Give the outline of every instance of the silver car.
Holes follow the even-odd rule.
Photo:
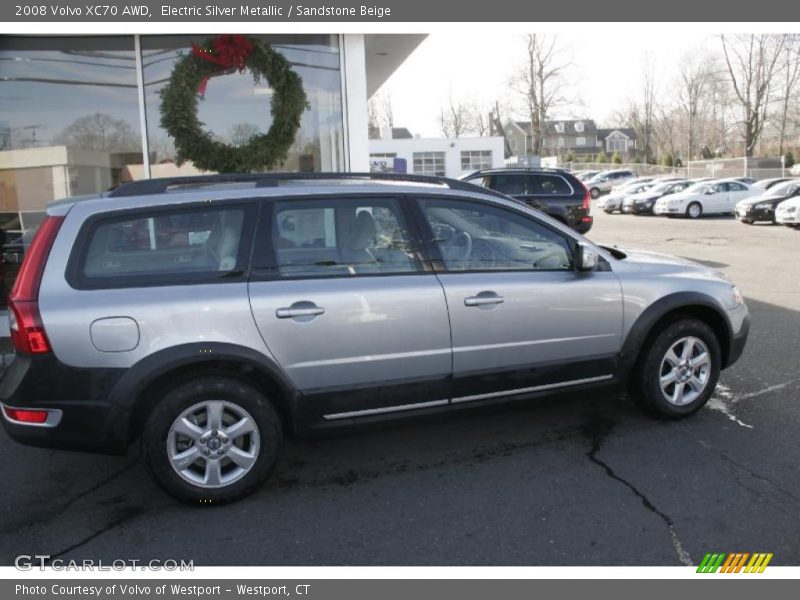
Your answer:
[[[27,255],[10,298],[10,327],[16,356],[3,372],[0,387],[4,428],[13,439],[32,445],[121,453],[140,439],[145,460],[158,482],[178,499],[195,503],[226,502],[250,493],[266,480],[276,463],[284,434],[303,435],[344,426],[542,395],[553,391],[626,386],[645,410],[668,420],[691,415],[709,400],[721,371],[740,357],[748,334],[748,311],[737,287],[721,273],[691,261],[652,253],[598,246],[555,220],[515,200],[465,182],[420,176],[333,174],[258,174],[151,180],[126,184],[109,193],[52,203]]]
[[[610,192],[614,187],[623,185],[639,178],[638,174],[633,171],[627,170],[611,170],[602,172],[585,182],[585,185],[594,200],[604,193]]]

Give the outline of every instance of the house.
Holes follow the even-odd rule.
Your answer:
[[[628,156],[637,150],[635,130],[628,128],[599,129],[592,119],[576,119],[574,120],[554,120],[546,122],[541,154],[561,156],[571,152],[580,157],[586,157],[595,155],[602,151],[609,155],[617,152]],[[528,156],[532,147],[530,121],[509,121],[504,127],[507,143],[513,156]]]

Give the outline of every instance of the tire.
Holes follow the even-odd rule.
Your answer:
[[[740,222],[744,224],[751,225],[753,225],[754,221],[749,219],[740,219]]]
[[[633,398],[644,411],[663,419],[677,419],[689,416],[704,406],[714,392],[721,368],[721,352],[719,342],[713,330],[702,321],[687,317],[676,319],[663,328],[646,344],[638,365],[638,371],[631,380],[630,391]],[[687,343],[691,344],[690,360],[698,364],[693,368],[684,362]],[[667,383],[662,389],[662,377],[676,377],[675,383]],[[680,392],[676,393],[677,385],[681,385]],[[690,376],[686,383],[680,382]],[[706,361],[701,359],[705,353]]]
[[[686,212],[686,216],[692,219],[696,219],[702,216],[703,211],[701,203],[695,202],[691,202],[687,207]]]
[[[614,213],[614,209],[604,209],[604,212],[609,215]]]
[[[148,417],[142,436],[142,449],[147,466],[158,483],[172,496],[184,502],[205,505],[231,502],[252,493],[269,477],[276,463],[282,440],[281,422],[270,401],[256,388],[235,378],[208,375],[182,384],[165,394]],[[219,414],[220,428],[214,428],[210,422],[215,414]],[[239,435],[231,435],[231,431],[242,431]]]
[[[590,193],[592,199],[597,199],[601,194],[601,193],[599,189],[595,187],[591,188]]]

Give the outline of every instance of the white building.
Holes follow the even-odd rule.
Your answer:
[[[380,139],[369,139],[369,153],[370,167],[371,171],[403,172],[413,174],[443,176],[456,178],[465,173],[484,168],[498,168],[504,166],[504,137],[425,138],[392,138],[389,131],[382,130]]]

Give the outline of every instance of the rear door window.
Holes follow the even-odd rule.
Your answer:
[[[537,174],[527,176],[527,194],[555,195],[571,195],[572,189],[566,180],[561,176],[549,174]]]
[[[521,195],[526,193],[525,186],[525,177],[520,174],[504,174],[500,175],[493,175],[491,188],[504,194],[511,195]]]

